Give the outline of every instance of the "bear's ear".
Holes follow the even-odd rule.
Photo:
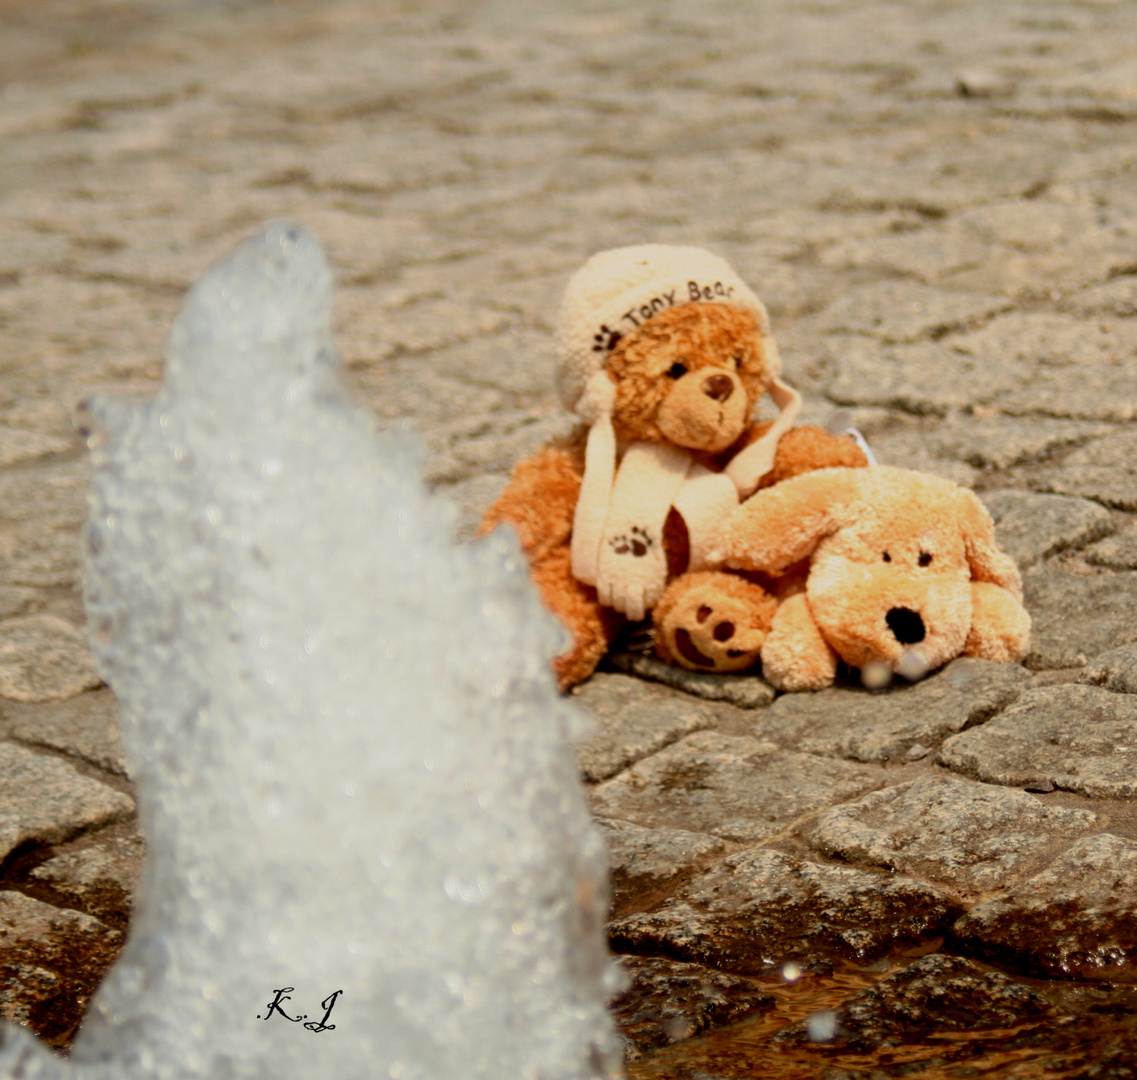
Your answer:
[[[723,525],[717,551],[731,568],[776,574],[810,556],[820,541],[844,525],[848,510],[858,495],[866,469],[835,467],[810,472],[759,491],[740,506]]]
[[[1021,578],[1017,566],[1011,558],[1000,550],[996,543],[994,523],[988,510],[973,492],[964,489],[959,492],[957,499],[960,528],[964,542],[966,555],[973,581],[992,583],[1005,589],[1021,602],[1022,598]]]

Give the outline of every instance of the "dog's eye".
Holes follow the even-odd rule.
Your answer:
[[[886,550],[882,555],[882,560],[887,563],[892,561],[890,553]]]
[[[687,373],[688,369],[687,366],[680,362],[674,362],[666,373],[669,378],[678,379]]]
[[[918,557],[918,562],[919,566],[924,567],[930,564],[933,558],[932,554],[921,550]]]

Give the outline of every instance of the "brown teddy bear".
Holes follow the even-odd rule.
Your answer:
[[[659,602],[669,579],[682,572],[714,569],[711,549],[722,521],[755,489],[818,467],[864,465],[864,456],[852,440],[814,428],[793,429],[801,398],[780,379],[780,361],[764,306],[725,261],[700,248],[646,245],[601,252],[573,276],[566,291],[558,326],[558,384],[562,401],[584,424],[571,438],[550,444],[515,469],[510,484],[484,517],[480,534],[506,522],[517,530],[539,593],[572,634],[572,646],[553,662],[562,689],[590,675],[625,618],[638,622]],[[754,424],[751,418],[762,394],[767,392],[781,411],[774,423]],[[749,641],[717,641],[724,651],[755,652]],[[697,636],[700,605],[696,605],[688,635]],[[738,586],[724,584],[723,600]],[[772,618],[772,605],[757,605]]]
[[[902,468],[876,465],[868,468],[831,468],[794,478],[753,496],[731,516],[721,533],[721,554],[726,566],[778,576],[808,559],[805,588],[784,598],[761,648],[763,674],[781,690],[819,689],[833,683],[839,659],[854,668],[921,674],[960,654],[998,661],[1019,661],[1029,649],[1030,618],[1022,604],[1021,578],[1013,560],[997,548],[991,516],[975,494],[948,480]]]

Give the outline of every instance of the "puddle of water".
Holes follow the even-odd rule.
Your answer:
[[[770,1041],[778,1031],[815,1013],[838,1006],[848,996],[873,984],[901,964],[878,971],[851,968],[823,976],[804,976],[790,985],[774,978],[758,981],[777,1003],[772,1011],[656,1051],[626,1066],[627,1080],[876,1080],[912,1076],[925,1080],[1070,1080],[1085,1075],[1085,1064],[1094,1059],[1095,1035],[1102,1039],[1120,1030],[1118,1024],[1097,1025],[1092,1018],[1050,1019],[1005,1029],[988,1029],[976,1032],[948,1032],[925,1036],[920,1043],[883,1047],[872,1054],[816,1047],[784,1047]],[[1073,987],[1066,986],[1051,998],[1082,997]],[[1096,997],[1113,996],[1099,988],[1086,988]]]

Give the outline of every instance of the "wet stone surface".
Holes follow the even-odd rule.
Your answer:
[[[977,905],[954,925],[951,935],[960,948],[1006,968],[1041,977],[1137,982],[1137,901],[1132,890],[1137,868],[1137,843],[1105,832],[1076,842],[1044,871],[1026,881],[1006,895]]]
[[[33,1027],[49,1042],[65,1038],[80,1021],[90,996],[107,967],[122,947],[122,933],[81,912],[57,908],[13,891],[0,892],[0,1015]]]
[[[852,868],[806,862],[769,849],[754,849],[727,857],[655,910],[615,920],[609,926],[610,941],[617,951],[666,955],[745,975],[764,975],[793,960],[806,968],[825,968],[840,960],[873,962],[899,942],[915,942],[949,926],[961,909],[936,888],[901,876],[887,877]]]
[[[701,732],[690,736],[595,788],[590,796],[594,812],[605,817],[623,819],[654,828],[665,827],[707,833],[729,840],[760,840],[775,834],[802,815],[880,786],[885,780],[881,770],[803,753],[784,751],[771,742],[713,732]]]
[[[693,964],[656,957],[624,956],[619,962],[630,984],[612,1000],[612,1011],[626,1044],[626,1059],[633,1062],[652,1050],[687,1039],[711,1029],[733,1023],[772,1007],[773,999],[756,981]]]
[[[842,1002],[823,1023],[798,1022],[776,1035],[776,1041],[789,1046],[820,1042],[833,1049],[849,1049],[864,1052],[914,1041],[921,1036],[937,1032],[967,1032],[995,1028],[1009,1028],[1023,1023],[1043,1020],[1053,1011],[1046,1000],[1030,988],[998,972],[989,971],[970,960],[957,956],[931,955],[922,958]],[[833,1031],[830,1038],[815,1037]]]
[[[945,777],[923,777],[910,783],[884,789],[822,813],[808,838],[812,846],[823,854],[856,864],[891,869],[947,886],[968,897],[1005,890],[1039,868],[1056,849],[1100,828],[1099,816],[1090,811],[1046,806],[1038,797],[1020,791]]]
[[[630,822],[598,817],[596,821],[604,840],[608,855],[613,913],[620,914],[631,905],[642,904],[644,899],[673,887],[695,866],[724,851],[726,844],[718,837],[678,829],[648,828]]]
[[[836,687],[809,694],[785,694],[756,718],[752,731],[756,737],[785,747],[862,762],[882,763],[902,761],[913,748],[934,749],[949,735],[986,720],[1014,701],[1030,681],[1030,675],[1018,666],[967,658],[956,660],[924,680],[911,685],[898,680],[886,691],[869,693],[860,688]]]
[[[1132,798],[1137,792],[1137,698],[1092,686],[1069,684],[1028,690],[1006,711],[983,726],[952,737],[944,743],[937,760],[943,766],[985,782],[1019,787],[1045,780],[1060,789],[1102,799]]]
[[[140,835],[132,833],[128,835],[108,838],[98,837],[88,846],[61,852],[32,869],[28,875],[29,882],[40,887],[62,904],[87,911],[112,927],[126,928],[145,855],[145,845]]]

